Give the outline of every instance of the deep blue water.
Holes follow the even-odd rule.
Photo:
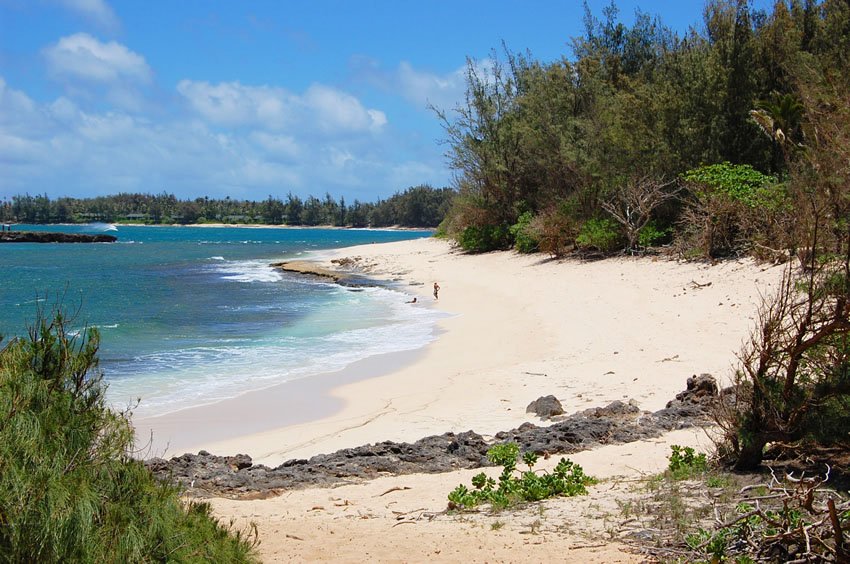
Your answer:
[[[34,318],[37,305],[49,308],[59,300],[67,310],[79,311],[74,326],[96,326],[101,334],[101,365],[109,386],[109,397],[118,408],[142,398],[136,415],[152,415],[219,400],[288,380],[334,370],[371,355],[420,347],[433,339],[433,322],[439,314],[432,310],[404,305],[405,296],[392,288],[351,289],[281,273],[268,266],[271,262],[299,257],[306,258],[317,251],[373,242],[387,242],[428,236],[429,232],[362,230],[218,228],[120,226],[112,233],[120,238],[115,244],[0,244],[0,335],[20,335]],[[86,226],[17,226],[22,229],[80,232],[96,231]]]

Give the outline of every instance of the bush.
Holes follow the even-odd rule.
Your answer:
[[[593,249],[606,253],[613,251],[621,244],[622,238],[618,226],[613,220],[607,219],[591,219],[584,223],[576,239],[576,244],[581,248],[586,250]]]
[[[562,205],[542,213],[533,219],[531,228],[538,236],[538,246],[540,251],[548,254],[553,257],[560,257],[565,255],[574,244],[577,233],[576,224],[566,206]]]
[[[709,199],[719,194],[723,194],[749,207],[759,207],[775,205],[773,191],[773,187],[776,183],[776,179],[759,172],[749,165],[733,165],[728,162],[709,165],[687,171],[681,176],[684,180],[692,185],[694,192],[700,200]]]
[[[526,452],[521,459],[528,467],[528,471],[522,472],[517,471],[519,448],[516,443],[511,442],[492,446],[488,451],[487,455],[491,462],[504,468],[497,482],[482,472],[472,478],[473,491],[461,484],[448,495],[449,509],[471,509],[482,503],[489,503],[495,508],[504,508],[521,502],[538,501],[555,496],[574,496],[587,494],[586,486],[595,483],[595,479],[586,475],[581,467],[566,459],[562,458],[551,473],[538,474],[532,469],[538,458],[534,452]]]
[[[757,326],[739,355],[739,367],[730,399],[719,404],[716,418],[725,431],[728,446],[739,470],[750,470],[761,463],[766,445],[771,442],[789,444],[813,439],[819,444],[849,446],[845,428],[838,425],[850,419],[850,323],[847,316],[847,305],[850,301],[850,255],[842,261],[830,261],[820,265],[813,262],[808,272],[797,274],[789,268],[774,296],[765,296],[759,309]]]
[[[683,215],[681,244],[695,254],[713,258],[735,255],[751,252],[761,259],[775,259],[786,249],[792,246],[793,209],[785,185],[780,183],[773,177],[762,174],[748,165],[732,165],[728,162],[702,167],[688,171],[681,176],[690,186],[693,199]]]
[[[529,210],[520,215],[516,224],[510,228],[510,233],[514,241],[514,246],[516,250],[522,253],[533,253],[538,251],[539,247],[539,242],[533,227],[533,222],[534,216]]]
[[[662,243],[666,240],[668,240],[672,231],[672,227],[660,228],[659,226],[655,221],[651,221],[640,229],[638,236],[638,242],[641,248],[647,248],[655,246]]]
[[[682,447],[678,445],[671,445],[671,455],[669,458],[668,470],[673,478],[678,480],[689,479],[695,476],[706,472],[708,468],[706,456],[704,453],[697,454],[692,447]]]
[[[13,340],[0,350],[0,562],[33,562],[252,561],[257,532],[232,534],[212,517],[208,503],[182,503],[176,487],[157,481],[141,462],[130,457],[134,439],[128,413],[116,413],[106,407],[97,356],[99,340],[97,330],[88,330],[77,336],[67,330],[68,319],[59,311],[49,320],[41,315],[27,337]]]
[[[510,236],[508,228],[503,225],[494,226],[490,225],[476,226],[478,225],[469,225],[461,233],[458,239],[459,243],[464,250],[475,253],[486,252],[494,250],[502,250],[510,247]]]

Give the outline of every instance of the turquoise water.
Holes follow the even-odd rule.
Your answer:
[[[392,287],[350,289],[279,272],[268,266],[273,261],[311,257],[322,250],[375,242],[386,242],[429,236],[428,232],[360,230],[217,228],[120,226],[112,233],[120,238],[115,244],[0,244],[0,335],[20,335],[35,316],[37,305],[49,307],[59,299],[67,309],[79,310],[75,326],[97,326],[101,333],[101,366],[109,386],[108,396],[115,407],[125,407],[141,397],[136,416],[150,416],[212,402],[296,378],[342,369],[352,362],[377,354],[418,348],[433,340],[433,323],[440,314],[434,310],[403,304],[407,296]],[[18,226],[23,229],[81,232],[93,232],[108,226]]]

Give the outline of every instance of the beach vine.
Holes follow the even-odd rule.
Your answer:
[[[495,509],[501,509],[525,502],[538,501],[557,496],[574,496],[587,494],[586,486],[596,483],[595,479],[585,474],[581,466],[565,458],[560,460],[551,473],[546,471],[538,472],[533,469],[538,460],[538,455],[533,452],[525,452],[520,459],[529,468],[525,471],[518,470],[519,446],[512,442],[492,446],[487,453],[488,459],[495,464],[504,467],[497,481],[483,472],[472,477],[473,490],[461,484],[448,495],[449,509],[460,510],[469,510],[487,502]]]

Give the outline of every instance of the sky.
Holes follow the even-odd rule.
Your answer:
[[[183,199],[207,196],[258,200],[289,193],[375,201],[416,185],[451,186],[442,126],[429,105],[451,112],[464,97],[464,71],[468,57],[483,66],[503,42],[513,52],[530,52],[537,60],[553,61],[569,55],[569,41],[583,32],[583,7],[578,0],[357,0],[0,0],[0,201],[21,193],[89,197],[127,192],[169,193]],[[621,20],[630,25],[637,9],[656,16],[677,32],[701,25],[704,0],[618,0]],[[592,12],[598,17],[610,0],[588,0]],[[755,6],[765,8],[769,0],[755,0]]]

